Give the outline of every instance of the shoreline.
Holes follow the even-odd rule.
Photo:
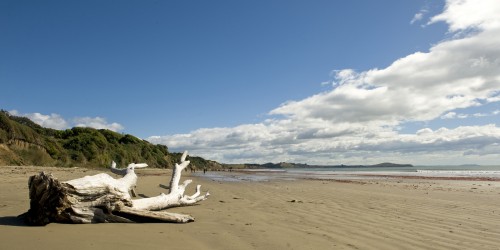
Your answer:
[[[201,178],[206,178],[214,180],[227,181],[264,181],[287,180],[299,180],[303,179],[312,180],[337,180],[384,179],[417,179],[440,180],[475,181],[485,181],[500,182],[500,171],[481,171],[459,170],[450,171],[436,170],[419,170],[412,172],[388,171],[310,171],[304,170],[298,171],[282,169],[259,169],[243,170],[242,169],[230,171],[209,171],[208,174],[197,173],[193,174]]]
[[[139,224],[107,224],[71,225],[52,223],[44,227],[29,227],[22,224],[16,216],[26,211],[29,207],[27,188],[28,177],[43,170],[51,173],[60,180],[68,180],[107,171],[105,170],[73,168],[69,169],[36,167],[0,167],[0,249],[107,249],[111,248],[130,249],[184,249],[188,248],[209,249],[497,249],[500,244],[500,181],[393,178],[362,178],[354,180],[310,180],[306,179],[255,181],[244,179],[245,174],[230,172],[223,173],[243,179],[239,181],[212,180],[197,173],[183,172],[182,180],[192,179],[194,183],[187,187],[186,193],[191,195],[197,184],[202,184],[202,192],[209,190],[211,194],[209,199],[194,206],[173,208],[166,211],[190,214],[195,217],[195,222],[184,224],[147,223]],[[159,185],[168,183],[172,171],[163,169],[140,169],[136,193],[146,196],[152,196],[165,191]]]

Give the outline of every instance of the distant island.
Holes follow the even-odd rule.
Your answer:
[[[281,162],[279,163],[274,163],[256,164],[252,163],[240,164],[223,164],[224,168],[245,169],[276,169],[299,168],[392,168],[411,167],[415,167],[411,164],[383,163],[371,165],[346,165],[342,164],[338,165],[312,165],[301,163],[295,163]]]
[[[482,165],[476,164],[462,164],[457,166],[461,167],[479,167]]]

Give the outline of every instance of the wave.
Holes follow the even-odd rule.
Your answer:
[[[447,175],[456,176],[491,176],[500,177],[500,171],[490,170],[416,170],[419,174],[443,176],[444,175],[449,176]]]

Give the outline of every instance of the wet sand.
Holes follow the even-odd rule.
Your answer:
[[[273,181],[257,182],[246,181],[234,182],[215,181],[184,173],[183,179],[189,178],[194,180],[187,192],[194,192],[195,184],[201,184],[203,191],[210,190],[211,196],[197,206],[174,208],[168,211],[192,214],[197,221],[186,224],[114,224],[70,225],[53,223],[43,227],[26,227],[16,216],[28,210],[29,206],[27,183],[28,177],[41,171],[40,167],[0,167],[0,249],[211,249],[500,249],[500,182],[479,180],[450,180],[402,178],[347,180],[338,181],[314,180]],[[168,185],[170,175],[169,170],[140,170],[137,191],[140,195],[153,196],[165,191],[158,184]],[[75,169],[42,168],[62,181],[99,173],[95,170]]]

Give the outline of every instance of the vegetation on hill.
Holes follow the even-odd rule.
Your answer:
[[[7,111],[0,110],[0,165],[30,165],[71,167],[75,166],[84,167],[108,167],[113,160],[117,165],[123,167],[132,162],[145,162],[151,167],[158,167],[162,168],[171,167],[180,160],[181,153],[170,153],[165,145],[155,145],[128,134],[122,134],[104,129],[97,129],[82,127],[76,127],[64,130],[57,130],[43,127],[24,117],[10,115]],[[199,169],[221,167],[218,163],[198,157],[191,157],[192,165]]]

